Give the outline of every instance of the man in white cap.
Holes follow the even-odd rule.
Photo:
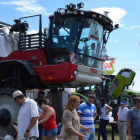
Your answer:
[[[121,101],[121,105],[118,110],[118,128],[120,140],[126,140],[126,136],[127,126],[127,117],[129,109],[126,107],[126,103],[128,102],[124,101]]]
[[[36,140],[39,135],[38,130],[38,118],[39,114],[38,112],[37,103],[33,100],[25,97],[23,93],[20,91],[18,90],[13,93],[13,99],[20,107],[20,108],[18,116],[18,140],[25,140],[23,139],[29,140],[27,139],[32,140]]]

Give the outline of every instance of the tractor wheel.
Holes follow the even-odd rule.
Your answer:
[[[7,127],[10,123],[15,122],[17,122],[17,118],[19,109],[19,106],[13,101],[12,100],[12,93],[16,90],[18,89],[6,88],[1,88],[0,91],[0,139],[3,139],[4,137],[7,133]]]

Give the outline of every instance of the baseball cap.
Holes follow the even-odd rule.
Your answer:
[[[18,90],[14,92],[13,95],[13,101],[14,99],[15,98],[21,95],[25,95],[19,90]]]
[[[121,101],[121,104],[126,104],[128,102],[124,101]]]
[[[14,138],[10,135],[6,135],[4,138],[4,140],[14,140]]]

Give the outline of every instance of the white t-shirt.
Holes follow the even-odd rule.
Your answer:
[[[38,106],[38,111],[39,115],[44,111]]]
[[[118,111],[117,115],[118,113],[118,119],[121,121],[127,121],[127,117],[129,109],[126,107],[125,106],[122,110],[121,107],[119,107]]]
[[[109,105],[105,104],[101,109],[100,119],[109,120],[109,115],[106,115],[106,114],[109,110],[105,108]]]
[[[18,140],[22,139],[26,139],[24,138],[24,134],[30,123],[31,119],[31,118],[36,117],[38,117],[39,116],[37,104],[34,100],[27,98],[26,99],[24,103],[20,108],[18,116]],[[33,126],[29,133],[30,133],[30,136],[28,137],[34,136],[38,137],[39,136],[38,129],[38,119],[36,123],[34,126]]]

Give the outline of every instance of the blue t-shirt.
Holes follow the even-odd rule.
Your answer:
[[[136,108],[131,108],[128,113],[127,119],[130,120],[131,120],[130,126],[131,128],[131,134],[134,135],[140,135],[140,129],[139,131],[140,127],[140,110],[134,109]]]
[[[90,128],[91,131],[95,131],[94,123],[94,119],[93,118],[95,112],[96,114],[96,108],[94,104],[89,105],[87,101],[81,104],[80,105],[78,111],[78,113],[81,113],[80,119],[80,123],[85,126],[89,128]],[[81,132],[85,132],[85,130],[81,129]]]

